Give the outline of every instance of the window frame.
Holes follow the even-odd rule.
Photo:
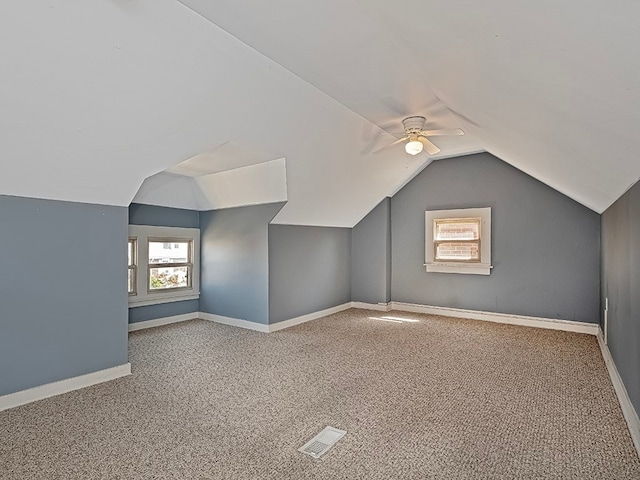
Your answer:
[[[199,298],[200,230],[197,228],[165,227],[142,225],[129,225],[129,237],[137,237],[137,269],[136,284],[137,296],[129,296],[129,306],[133,307],[151,305]],[[155,241],[167,242],[171,244],[175,241],[181,242],[190,241],[191,268],[190,285],[186,287],[167,288],[150,290],[150,268],[164,267],[178,265],[173,263],[149,264],[149,241]],[[180,266],[185,266],[181,261]]]
[[[482,262],[482,251],[481,247],[482,241],[482,217],[468,217],[464,218],[452,217],[447,218],[434,218],[433,235],[434,262],[443,263],[470,263],[474,264]],[[457,239],[457,238],[442,240],[438,240],[437,235],[437,228],[439,223],[443,224],[478,223],[478,239]],[[438,246],[443,243],[464,244],[468,244],[473,243],[477,244],[478,254],[478,259],[453,259],[455,258],[444,259],[438,258]]]
[[[491,207],[457,209],[443,210],[425,210],[425,263],[426,271],[430,273],[451,273],[485,275],[489,275],[493,266],[491,262]],[[453,259],[441,260],[436,258],[437,243],[456,243],[456,240],[445,240],[439,241],[435,240],[436,223],[444,221],[452,222],[468,220],[480,218],[478,246],[479,250],[479,260],[457,260]],[[474,240],[459,240],[465,243],[474,242]]]
[[[131,262],[128,261],[128,273],[127,282],[129,279],[129,271],[133,271],[132,278],[132,290],[128,290],[128,296],[137,296],[137,272],[138,262],[137,241],[137,237],[130,237],[128,238],[127,249],[130,249],[129,244],[132,244],[131,249]]]
[[[146,285],[148,294],[153,295],[163,292],[185,290],[191,290],[193,281],[193,240],[190,238],[180,238],[174,237],[170,238],[164,237],[147,237],[147,252],[149,252],[149,243],[161,243],[164,245],[174,245],[180,243],[188,243],[188,251],[187,262],[159,263],[151,263],[149,260],[149,255],[147,255],[147,281]],[[168,267],[187,267],[187,286],[181,287],[160,288],[154,289],[151,288],[151,270],[154,268],[166,268]]]

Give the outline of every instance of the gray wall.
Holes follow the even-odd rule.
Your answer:
[[[131,203],[128,212],[130,225],[143,225],[188,228],[199,228],[199,211],[193,210],[165,207]],[[133,323],[195,312],[199,312],[199,303],[197,299],[191,300],[165,303],[147,306],[133,307],[129,308],[129,323]]]
[[[204,212],[200,212],[201,254],[200,311],[264,324],[269,324],[269,305],[268,224],[285,203],[274,203]]]
[[[597,323],[599,318],[600,216],[594,212],[489,154],[486,153],[435,161],[391,199],[392,253],[392,299],[396,301]],[[424,265],[425,226],[424,211],[430,209],[448,209],[492,206],[492,262],[494,266],[490,276],[435,273],[426,273]]]
[[[350,284],[351,252],[351,228],[340,228],[278,225],[269,225],[269,323],[275,323],[350,302],[351,298]]]
[[[0,267],[2,271],[0,278],[0,395],[120,365],[127,363],[127,317],[126,266],[127,208],[5,196],[0,196]]]
[[[193,300],[185,300],[138,307],[129,307],[129,323],[134,323],[156,319],[191,313],[198,312],[199,310],[199,302],[198,298]]]
[[[129,207],[129,224],[136,225],[144,225],[174,227],[191,228],[199,228],[199,212],[195,210],[165,207],[132,203]]]
[[[640,412],[640,248],[640,184],[636,184],[602,214],[602,306],[607,297],[609,301],[608,320],[608,345],[616,365],[636,412]]]
[[[390,302],[391,296],[391,200],[387,197],[353,228],[352,233],[351,266],[351,297],[352,301],[376,304]]]

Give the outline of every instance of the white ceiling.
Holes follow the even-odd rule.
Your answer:
[[[294,0],[214,2],[206,0],[181,0],[199,13],[375,124],[385,128],[409,114],[425,114],[440,125],[453,126],[452,115],[483,148],[600,213],[640,177],[640,57],[637,50],[640,43],[640,3],[632,1],[606,2],[562,1],[515,2],[507,0],[411,1],[352,0],[304,2]]]
[[[216,2],[201,0],[173,0],[112,0],[104,2],[34,0],[30,2],[2,2],[0,11],[0,194],[128,206],[144,179],[226,143],[270,155],[259,161],[286,158],[287,203],[275,219],[276,223],[352,226],[385,196],[391,194],[432,159],[425,154],[409,158],[400,146],[372,154],[372,150],[395,139],[384,131],[400,131],[400,120],[407,115],[427,115],[429,128],[463,127],[466,136],[435,139],[443,157],[485,149],[600,213],[640,177],[637,130],[640,125],[640,58],[634,50],[640,41],[640,4],[633,2],[513,2],[490,0],[484,2],[352,1],[297,2],[292,0]],[[243,159],[220,159],[220,165],[238,165]]]
[[[233,141],[229,141],[224,143],[209,150],[198,154],[166,170],[167,172],[185,176],[196,177],[209,174],[216,173],[257,164],[277,159],[277,156],[268,152],[260,151],[246,144],[240,144]]]
[[[203,211],[287,201],[286,159],[274,160],[209,174],[195,175],[181,175],[162,171],[145,179],[133,200],[136,203],[147,204]]]

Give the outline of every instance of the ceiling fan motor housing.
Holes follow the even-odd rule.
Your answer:
[[[425,121],[426,123],[426,118],[421,116],[414,116],[403,119],[405,120],[402,121],[406,134],[410,135],[414,134],[415,135],[424,129]]]

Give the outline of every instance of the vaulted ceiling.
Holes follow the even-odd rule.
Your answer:
[[[592,209],[601,212],[640,177],[638,129],[640,125],[640,57],[634,49],[640,44],[640,4],[630,1],[604,2],[412,1],[399,2],[336,0],[319,2],[238,0],[233,2],[198,0],[112,0],[105,2],[32,0],[0,4],[0,194],[128,206],[144,180],[168,169],[181,182],[190,182],[230,192],[253,192],[264,168],[221,176],[219,169],[250,169],[265,161],[284,173],[286,183],[274,182],[280,200],[285,194],[288,202],[275,219],[276,223],[352,226],[385,196],[392,194],[433,159],[424,153],[412,158],[399,146],[375,152],[377,148],[396,139],[390,133],[401,131],[401,118],[412,115],[426,115],[429,128],[461,127],[467,135],[433,140],[443,150],[436,158],[487,150]],[[175,166],[193,157],[210,159],[219,166],[201,172],[206,179]],[[245,155],[210,156],[210,152],[228,152],[223,145],[236,145],[236,151],[261,152],[252,166]],[[223,192],[199,199],[209,206],[230,204]]]

